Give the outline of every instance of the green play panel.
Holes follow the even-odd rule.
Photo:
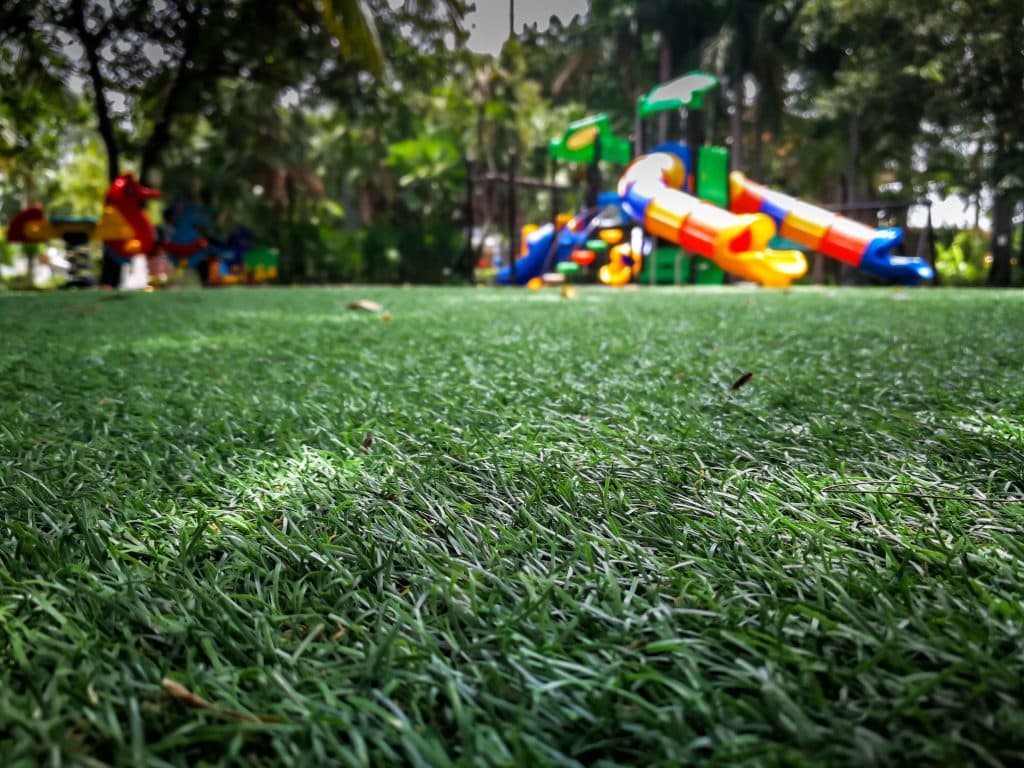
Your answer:
[[[676,254],[681,254],[679,261],[679,284],[688,284],[690,255],[676,247],[668,246],[663,246],[655,250],[654,257],[646,259],[641,273],[636,277],[634,282],[641,285],[651,283],[650,266],[655,261],[655,279],[657,285],[671,285],[676,283]],[[711,261],[702,257],[697,257],[696,285],[722,285],[724,281],[724,271]]]

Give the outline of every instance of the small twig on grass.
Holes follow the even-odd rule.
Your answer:
[[[878,484],[871,481],[853,481],[829,485],[822,488],[822,493],[837,491],[860,494],[887,495],[927,499],[952,500],[996,505],[1003,504],[1024,504],[1024,498],[1009,498],[1001,499],[948,494],[933,494],[911,491],[901,491],[876,488],[863,488],[858,486],[870,484]]]
[[[748,383],[753,378],[754,374],[751,370],[744,373],[730,386],[729,391],[733,393]]]

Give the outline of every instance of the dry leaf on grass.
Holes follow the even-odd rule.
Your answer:
[[[164,677],[161,681],[161,686],[174,698],[188,707],[199,709],[208,709],[212,707],[210,703],[198,696],[194,694],[181,684]]]
[[[383,306],[380,304],[371,300],[361,299],[347,304],[345,305],[346,309],[370,312],[379,312],[383,310]]]
[[[206,710],[212,715],[228,720],[256,723],[265,723],[278,722],[278,718],[271,716],[257,716],[244,712],[216,707],[209,702],[193,693],[184,686],[177,682],[168,678],[162,678],[161,687],[173,698],[189,708]]]

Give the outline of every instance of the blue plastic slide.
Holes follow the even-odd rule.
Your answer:
[[[515,283],[524,286],[530,279],[541,276],[544,270],[554,233],[554,225],[549,223],[529,235],[527,239],[527,253],[515,261]],[[511,282],[511,266],[505,266],[496,274],[495,283],[506,285]]]

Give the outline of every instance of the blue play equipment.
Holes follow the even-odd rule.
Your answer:
[[[184,262],[189,268],[196,269],[217,252],[216,247],[211,245],[208,233],[213,229],[216,212],[212,209],[187,201],[179,201],[164,211],[164,228],[167,234],[163,246],[170,256],[180,264]]]
[[[550,253],[555,232],[554,224],[549,223],[527,236],[527,253],[515,261],[515,284],[524,285],[531,279],[543,274]],[[504,285],[512,284],[512,268],[507,265],[497,272],[495,279],[496,283]],[[560,260],[556,254],[556,262]]]
[[[529,235],[526,241],[526,254],[515,261],[515,285],[525,285],[532,279],[555,270],[558,264],[570,260],[573,251],[585,249],[601,230],[611,228],[629,228],[629,220],[621,205],[622,201],[615,192],[605,192],[598,195],[598,204],[595,208],[585,209],[579,213],[557,233],[557,241],[554,224],[549,223]],[[512,269],[506,265],[495,275],[495,283],[502,285],[512,284]],[[646,237],[642,248],[645,255],[651,250],[651,241]]]

